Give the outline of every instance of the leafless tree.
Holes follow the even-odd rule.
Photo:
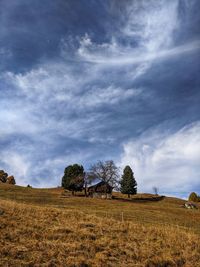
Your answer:
[[[91,172],[87,171],[88,172],[84,172],[84,185],[85,197],[89,196],[87,195],[87,191],[88,185],[89,187],[92,183],[94,179],[94,176]]]
[[[155,186],[152,188],[155,195],[158,195],[158,187]]]
[[[99,161],[95,164],[93,164],[90,168],[90,172],[94,178],[99,179],[110,184],[113,188],[118,189],[119,181],[119,169],[112,160],[107,160],[109,161]]]

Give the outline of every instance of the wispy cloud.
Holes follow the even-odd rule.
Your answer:
[[[128,65],[126,64],[132,65],[141,63],[150,62],[150,63],[156,60],[160,60],[165,59],[172,57],[178,56],[182,54],[191,52],[200,49],[200,41],[194,41],[194,42],[176,47],[167,50],[163,50],[146,53],[132,49],[129,48],[125,51],[110,57],[106,56],[106,53],[100,54],[93,54],[85,51],[85,53],[82,52],[81,55],[86,61],[95,63],[100,64],[104,64],[107,66],[111,66]]]
[[[102,70],[94,69],[91,74],[91,67],[86,67],[83,72],[75,70],[65,62],[51,62],[41,64],[39,67],[24,73],[3,72],[0,77],[0,82],[8,87],[8,91],[3,94],[0,100],[0,120],[3,126],[0,131],[1,140],[7,140],[7,145],[1,148],[2,158],[0,161],[1,166],[15,174],[20,184],[25,184],[29,181],[34,185],[43,186],[48,183],[48,185],[55,185],[60,177],[66,164],[83,159],[85,160],[92,155],[84,149],[82,152],[65,150],[60,148],[60,143],[72,146],[76,147],[79,142],[86,142],[86,145],[108,142],[114,142],[110,135],[103,138],[100,134],[109,122],[106,113],[102,112],[102,108],[116,106],[131,98],[141,97],[143,90],[139,88],[129,88],[117,86],[108,80],[103,83],[96,82],[96,75],[102,75]],[[34,178],[44,174],[44,178],[40,179]],[[56,151],[47,152],[52,146]],[[48,182],[47,176],[52,177]]]
[[[169,58],[178,56],[185,53],[189,53],[200,49],[200,41],[198,40],[180,45],[174,44],[174,33],[179,30],[180,25],[178,9],[179,5],[179,1],[169,1],[166,5],[165,1],[156,2],[154,1],[143,2],[133,1],[131,5],[129,5],[124,16],[126,21],[119,31],[120,35],[111,36],[110,42],[104,43],[95,43],[87,33],[80,40],[80,44],[77,53],[79,59],[88,62],[103,65],[103,67],[117,67],[125,65],[138,65],[143,64],[141,67],[145,64],[145,71],[149,68],[152,62],[156,60],[164,60]],[[120,41],[126,38],[126,42],[122,42]]]
[[[171,47],[173,44],[173,35],[174,31],[178,29],[180,25],[179,23],[178,8],[179,0],[169,1],[166,5],[166,2],[162,0],[158,2],[158,1],[151,0],[149,1],[143,1],[141,2],[137,1],[133,1],[127,8],[125,24],[122,29],[122,33],[132,39],[136,40],[136,44],[141,47],[145,50],[149,52],[156,52],[163,48]]]

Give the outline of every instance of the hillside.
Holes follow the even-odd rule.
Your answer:
[[[184,201],[180,199],[166,197],[160,201],[151,201],[152,195],[139,195],[135,198],[142,197],[150,200],[140,201],[134,198],[130,201],[119,194],[115,194],[116,199],[106,200],[86,198],[80,195],[73,197],[69,194],[61,198],[63,190],[59,188],[51,189],[34,189],[4,184],[0,184],[0,209],[4,211],[4,215],[0,215],[0,266],[107,266],[200,266],[200,210],[188,210],[181,207]]]

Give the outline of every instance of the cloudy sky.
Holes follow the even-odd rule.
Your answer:
[[[0,0],[0,168],[15,176],[18,184],[23,185],[29,184],[40,187],[58,186],[65,167],[69,164],[77,162],[84,165],[86,169],[97,160],[113,159],[122,169],[127,163],[134,169],[139,191],[152,192],[152,187],[157,185],[160,193],[186,197],[191,190],[200,193],[200,18],[200,0],[194,0],[65,0]]]

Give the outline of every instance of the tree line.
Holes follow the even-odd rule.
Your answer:
[[[62,187],[72,192],[72,194],[79,191],[85,191],[85,196],[87,196],[87,188],[94,183],[98,181],[102,181],[108,183],[111,187],[117,191],[119,191],[124,194],[127,194],[130,199],[130,195],[137,194],[137,183],[135,179],[134,174],[130,166],[126,166],[123,171],[123,175],[120,175],[120,170],[111,159],[107,161],[100,161],[90,166],[89,171],[85,171],[83,166],[78,164],[69,165],[65,168],[63,177],[62,178]]]

